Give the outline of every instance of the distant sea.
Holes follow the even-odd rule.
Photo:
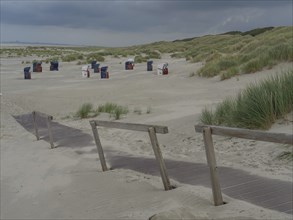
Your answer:
[[[0,42],[0,46],[3,47],[19,47],[36,46],[34,47],[39,46],[46,46],[50,47],[48,46],[61,47],[84,47],[81,45],[77,45],[63,44],[65,45],[61,44],[57,44],[43,43],[37,43],[21,42]]]

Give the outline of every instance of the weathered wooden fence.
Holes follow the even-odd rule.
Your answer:
[[[89,122],[92,128],[92,129],[100,160],[103,172],[108,170],[103,150],[100,139],[98,133],[97,126],[104,127],[121,129],[132,130],[137,131],[148,132],[156,159],[159,165],[161,175],[164,187],[165,190],[169,190],[172,189],[165,165],[159,145],[159,144],[156,133],[164,134],[168,133],[168,127],[164,126],[150,125],[141,124],[127,123],[115,122],[105,121],[93,120]]]
[[[195,132],[203,132],[204,144],[206,153],[207,161],[210,171],[210,173],[212,188],[214,203],[216,206],[224,204],[222,196],[221,189],[217,173],[217,167],[212,135],[217,135],[235,137],[241,138],[261,141],[278,143],[287,144],[292,144],[293,140],[293,135],[289,134],[281,133],[276,133],[266,132],[254,130],[235,128],[223,127],[219,126],[199,125],[195,125]]]
[[[45,114],[46,113],[42,113],[37,111],[33,111],[32,113],[33,121],[33,125],[35,130],[35,134],[38,141],[40,139],[38,129],[37,116],[39,116],[45,118],[46,120],[47,125],[48,129],[48,134],[50,142],[51,148],[54,148],[53,138],[52,134],[51,125],[51,121],[53,120],[53,116]]]

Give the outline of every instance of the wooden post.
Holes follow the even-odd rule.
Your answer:
[[[105,159],[103,150],[99,137],[95,121],[90,121],[90,122],[92,129],[96,145],[98,151],[99,157],[101,163],[102,169],[103,171],[107,171],[108,170]]]
[[[47,124],[49,137],[51,146],[51,149],[54,148],[53,138],[52,134],[51,125],[52,118],[53,117],[49,116],[47,118]]]
[[[33,121],[33,125],[35,130],[35,134],[38,141],[40,138],[39,139],[38,128],[36,122],[36,113],[34,110],[32,113]]]
[[[217,173],[217,168],[215,155],[212,137],[211,127],[204,127],[203,129],[203,133],[205,148],[206,153],[207,161],[210,171],[210,175],[211,179],[212,189],[214,201],[215,206],[223,205],[224,203],[222,197],[222,195],[220,186]]]
[[[167,173],[165,164],[160,150],[158,141],[155,130],[153,127],[150,127],[148,130],[148,131],[153,149],[156,159],[159,164],[160,170],[161,175],[164,186],[164,187],[166,191],[171,189],[170,181],[168,176]]]

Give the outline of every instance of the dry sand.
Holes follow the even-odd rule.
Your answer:
[[[102,174],[93,142],[79,148],[61,147],[51,150],[48,143],[42,140],[36,141],[34,136],[17,123],[12,116],[23,114],[36,110],[53,115],[56,122],[81,130],[87,134],[92,135],[88,119],[80,120],[69,118],[84,102],[91,102],[96,106],[109,102],[128,106],[130,113],[118,121],[164,125],[169,127],[169,134],[158,136],[164,158],[202,163],[206,163],[201,134],[195,134],[193,126],[198,123],[199,114],[205,106],[211,106],[228,96],[232,96],[249,83],[293,67],[291,63],[285,63],[268,70],[253,74],[245,75],[222,81],[217,77],[207,79],[189,75],[201,67],[200,63],[191,64],[182,59],[171,59],[167,54],[160,61],[155,60],[154,67],[160,62],[165,61],[169,62],[169,76],[160,76],[146,70],[146,64],[136,64],[133,71],[125,71],[123,59],[107,58],[103,65],[109,65],[110,79],[106,80],[100,79],[99,74],[91,73],[90,79],[81,77],[81,67],[72,63],[61,63],[58,72],[49,72],[49,64],[43,64],[43,73],[32,73],[32,80],[23,80],[23,69],[26,65],[20,63],[24,60],[33,60],[33,58],[1,58],[1,219],[146,219],[158,213],[162,213],[155,219],[173,218],[212,219],[291,219],[292,216],[270,210],[224,196],[228,204],[217,207],[213,207],[211,190],[208,188],[177,183],[180,187],[167,192],[163,191],[161,179],[126,169],[116,169]],[[218,165],[241,169],[258,175],[292,182],[292,163],[276,159],[276,155],[287,149],[284,145],[214,136]],[[147,156],[154,157],[147,134],[120,130],[100,128],[101,140],[105,148],[142,157]],[[272,131],[292,133],[292,116],[272,126]],[[109,120],[108,116],[102,114],[96,118]],[[141,114],[134,113],[134,109],[141,110]],[[147,114],[147,108],[151,108],[151,112]]]

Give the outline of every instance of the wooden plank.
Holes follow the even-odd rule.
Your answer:
[[[164,126],[151,125],[139,124],[132,123],[116,122],[106,121],[94,120],[96,126],[99,126],[111,128],[124,129],[128,130],[141,131],[148,132],[148,130],[151,126],[152,127],[154,128],[156,133],[159,133],[164,134],[168,133],[168,127]]]
[[[155,156],[160,168],[160,172],[162,179],[164,187],[166,191],[171,189],[170,181],[167,173],[166,168],[159,145],[155,130],[155,128],[154,127],[150,127],[148,130],[148,131],[153,149]]]
[[[40,139],[39,136],[38,129],[36,121],[36,113],[34,110],[32,113],[33,121],[33,125],[35,130],[35,134],[38,141]]]
[[[37,111],[34,111],[36,115],[39,115],[41,117],[48,118],[49,116],[50,120],[53,120],[53,116]]]
[[[293,134],[279,133],[266,132],[262,131],[245,129],[216,126],[208,126],[209,127],[211,128],[212,132],[212,134],[219,135],[234,137],[236,137],[246,139],[256,140],[261,141],[272,142],[277,143],[288,144],[292,145],[293,143]],[[208,125],[195,125],[195,130],[198,132],[202,132],[203,130]]]
[[[214,149],[212,137],[211,130],[209,127],[205,127],[203,130],[203,134],[205,146],[206,155],[208,164],[209,165],[211,181],[213,195],[214,201],[215,206],[223,205],[224,204],[223,200],[220,186],[217,173],[217,167],[216,162]]]
[[[54,148],[53,137],[52,135],[51,124],[52,117],[48,116],[47,117],[47,124],[49,137],[51,148],[51,149]]]
[[[101,144],[96,125],[95,121],[90,121],[90,125],[91,125],[95,141],[98,152],[101,165],[103,171],[107,171],[108,169],[106,163],[106,161],[104,155],[103,149]]]

